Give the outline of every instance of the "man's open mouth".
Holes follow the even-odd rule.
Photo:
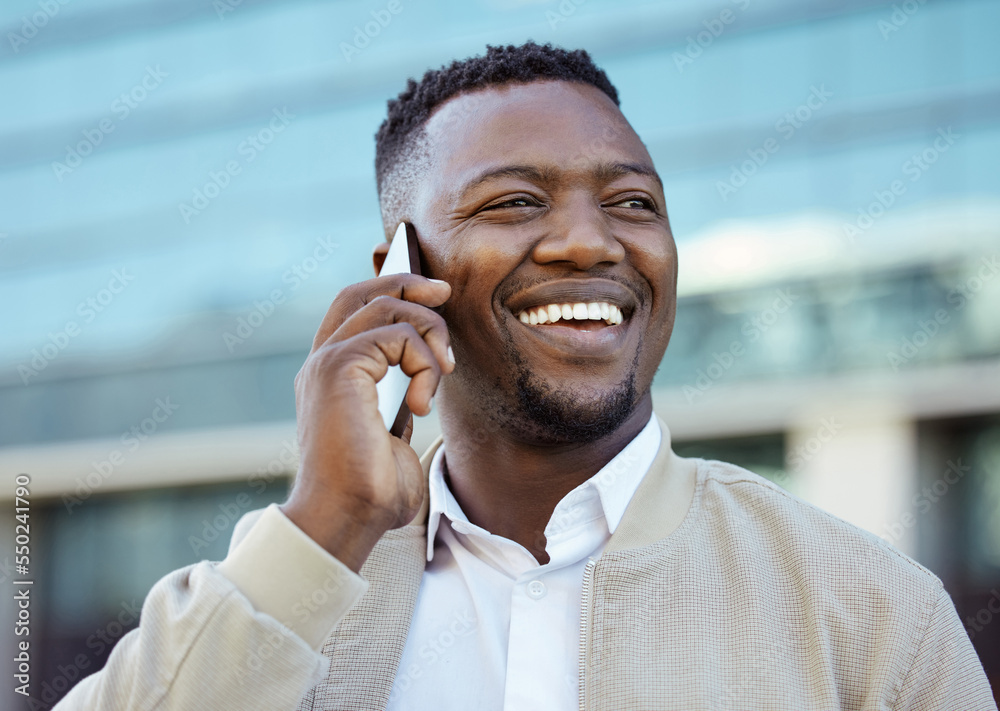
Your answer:
[[[601,301],[602,302],[554,303],[521,310],[516,316],[522,323],[534,326],[539,325],[562,323],[562,325],[585,329],[589,325],[596,326],[600,323],[610,326],[620,324],[624,317],[621,309],[616,305]]]

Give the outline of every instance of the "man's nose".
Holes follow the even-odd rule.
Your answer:
[[[625,250],[621,243],[614,237],[609,219],[600,206],[592,203],[583,205],[579,201],[574,205],[566,205],[554,213],[548,222],[546,236],[533,248],[532,257],[537,263],[546,264],[561,262],[568,263],[580,270],[588,270],[601,263],[616,264],[624,258]]]

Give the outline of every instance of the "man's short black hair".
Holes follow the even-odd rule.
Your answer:
[[[595,65],[586,50],[568,51],[548,44],[542,45],[529,41],[519,46],[488,46],[485,55],[454,62],[450,65],[437,70],[428,70],[419,82],[410,78],[404,91],[388,102],[388,114],[376,134],[376,175],[378,191],[382,197],[386,177],[392,173],[396,165],[409,151],[413,140],[436,107],[461,93],[494,86],[550,79],[586,83],[598,88],[619,106],[618,93],[603,71]]]

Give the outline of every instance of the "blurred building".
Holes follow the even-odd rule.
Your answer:
[[[296,463],[293,380],[335,291],[370,274],[370,247],[382,238],[373,172],[373,133],[406,77],[496,44],[533,39],[589,49],[621,91],[623,111],[646,142],[664,180],[682,265],[677,324],[653,394],[681,453],[739,463],[893,543],[942,577],[997,690],[1000,686],[1000,180],[1000,56],[994,38],[1000,5],[984,0],[881,2],[873,0],[745,0],[615,3],[608,0],[437,2],[280,2],[269,0],[96,0],[78,4],[9,0],[2,11],[0,146],[0,471],[31,475],[36,698],[49,704],[104,662],[153,583],[168,571],[203,558],[221,558],[238,515],[283,498]],[[418,425],[417,449],[437,434],[433,416]],[[13,553],[5,537],[0,578],[14,578]],[[0,517],[12,529],[12,505]],[[4,637],[0,657],[13,658]]]

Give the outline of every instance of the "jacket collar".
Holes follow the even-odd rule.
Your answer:
[[[657,418],[661,429],[661,444],[655,459],[636,491],[605,551],[614,552],[649,545],[666,537],[678,528],[685,518],[694,498],[697,480],[697,467],[696,460],[678,457],[673,451],[669,429],[662,419]]]
[[[616,551],[648,545],[667,536],[675,530],[683,520],[693,499],[696,481],[696,465],[694,460],[678,457],[672,450],[669,428],[661,418],[657,417],[661,432],[661,440],[657,455],[636,491],[607,547],[606,551]],[[426,527],[429,510],[429,494],[427,486],[431,463],[437,450],[443,445],[443,437],[439,436],[420,459],[426,479],[422,506],[409,526]]]

